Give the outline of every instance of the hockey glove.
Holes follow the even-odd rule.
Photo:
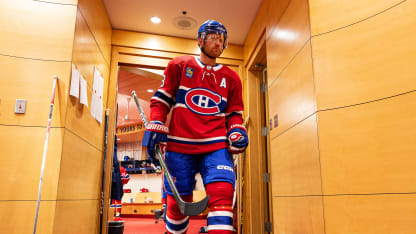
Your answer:
[[[247,134],[245,128],[241,125],[237,125],[239,126],[232,127],[228,132],[227,136],[229,143],[229,149],[228,147],[229,152],[233,153],[234,154],[243,152],[246,148],[249,142]]]
[[[162,151],[163,152],[166,146],[167,142],[167,135],[169,131],[168,127],[163,124],[162,122],[158,121],[152,121],[146,125],[146,130],[144,134],[142,145],[147,147],[147,151],[150,157],[151,161],[155,162],[155,159],[156,145],[159,144]]]

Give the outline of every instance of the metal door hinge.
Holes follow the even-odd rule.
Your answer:
[[[267,83],[262,83],[260,87],[260,91],[264,93],[267,91]]]
[[[265,232],[272,232],[272,223],[270,222],[265,222],[264,224],[264,228]]]
[[[269,183],[270,181],[270,173],[264,173],[263,176],[263,180],[265,183]]]
[[[263,127],[262,126],[261,131],[262,136],[267,136],[268,132],[268,127],[266,126],[267,127]]]

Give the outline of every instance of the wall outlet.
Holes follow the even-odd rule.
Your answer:
[[[25,112],[26,100],[24,99],[16,99],[15,109],[15,113],[18,114],[24,114]]]

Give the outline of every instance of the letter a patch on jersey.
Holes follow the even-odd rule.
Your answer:
[[[187,67],[186,66],[185,76],[189,78],[193,78],[194,70],[193,68]]]
[[[223,77],[220,84],[220,87],[226,88],[226,79],[227,78]]]

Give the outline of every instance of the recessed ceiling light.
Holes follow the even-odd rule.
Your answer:
[[[152,93],[155,91],[152,89],[148,89],[147,92]]]
[[[161,19],[158,17],[155,16],[150,19],[152,23],[153,23],[157,24],[161,22]]]

